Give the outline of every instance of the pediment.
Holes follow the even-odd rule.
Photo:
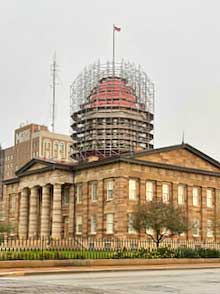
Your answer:
[[[38,163],[34,163],[36,164],[32,164],[34,165],[27,169],[28,170],[30,171],[35,170],[41,169],[49,166],[47,165],[49,164]]]
[[[44,169],[49,168],[53,165],[53,163],[42,160],[36,159],[32,159],[23,166],[18,170],[16,171],[16,175],[20,175],[27,172],[31,172],[40,170]]]
[[[166,164],[183,167],[209,171],[216,172],[220,172],[220,163],[215,160],[207,155],[203,153],[191,146],[187,144],[180,145],[168,147],[157,149],[147,152],[142,152],[133,156],[133,158],[138,160],[145,161],[155,162],[159,163]]]

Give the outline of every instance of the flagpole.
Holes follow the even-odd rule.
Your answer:
[[[115,26],[113,23],[113,61],[112,59],[113,65],[113,77],[115,77]]]

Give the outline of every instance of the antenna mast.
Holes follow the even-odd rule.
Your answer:
[[[52,112],[52,125],[51,123],[52,128],[52,132],[54,132],[55,128],[55,107],[56,99],[55,101],[56,95],[56,72],[57,68],[56,59],[56,53],[55,51],[54,55],[52,67],[52,75],[53,79],[52,84],[53,97]]]

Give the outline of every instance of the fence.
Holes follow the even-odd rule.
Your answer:
[[[109,259],[132,258],[181,258],[185,257],[196,258],[216,257],[220,258],[220,243],[215,242],[185,241],[167,240],[162,242],[160,249],[156,248],[156,244],[149,240],[129,240],[107,239],[80,239],[58,240],[45,239],[37,240],[13,240],[7,239],[0,245],[0,261],[7,260],[46,260],[69,259]]]
[[[156,248],[156,243],[151,240],[129,239],[110,239],[105,238],[101,239],[86,238],[74,238],[72,239],[65,239],[61,240],[49,239],[19,239],[15,240],[11,239],[4,239],[0,244],[0,248],[15,249],[62,249],[89,250],[124,249],[151,249]],[[168,240],[168,239],[161,242],[160,246],[163,247],[175,249],[176,248],[199,248],[220,249],[220,242],[208,241],[181,240]]]

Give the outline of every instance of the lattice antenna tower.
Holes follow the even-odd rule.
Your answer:
[[[55,130],[55,124],[56,108],[56,87],[57,83],[56,82],[57,70],[56,53],[55,51],[53,58],[52,69],[52,121],[51,125],[52,131],[53,133]]]

